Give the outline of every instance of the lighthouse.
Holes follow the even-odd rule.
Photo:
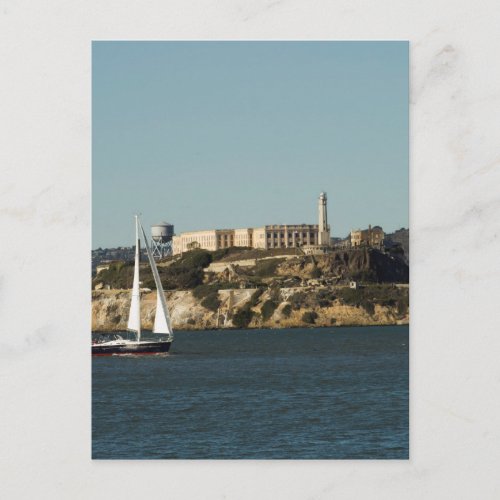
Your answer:
[[[330,246],[330,227],[328,226],[327,213],[327,196],[326,192],[322,192],[319,196],[318,203],[318,215],[319,219],[318,232],[318,244],[321,246]]]

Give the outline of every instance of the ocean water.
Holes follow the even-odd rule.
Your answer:
[[[407,459],[409,454],[408,383],[408,326],[273,330],[177,332],[169,356],[97,357],[92,359],[92,457],[96,459]]]

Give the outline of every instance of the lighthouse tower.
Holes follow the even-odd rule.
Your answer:
[[[318,244],[321,246],[330,246],[330,228],[328,224],[327,215],[327,196],[326,192],[321,192],[318,201],[318,214],[319,218],[318,237]]]

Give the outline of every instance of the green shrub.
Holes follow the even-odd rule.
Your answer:
[[[289,318],[291,314],[292,308],[290,304],[285,304],[285,305],[282,310],[283,315],[287,318]]]
[[[219,290],[224,289],[236,289],[240,288],[240,284],[238,282],[224,281],[223,282],[219,282],[216,284],[215,285]]]
[[[211,253],[205,250],[196,249],[185,253],[180,260],[171,265],[170,267],[174,266],[177,267],[177,266],[191,268],[204,268],[208,266],[212,261],[212,257]]]
[[[141,287],[146,288],[150,288],[148,289],[155,290],[156,288],[156,284],[154,280],[154,278],[149,278],[147,279],[142,279],[141,284],[142,282]],[[164,289],[169,289],[168,287],[164,287]]]
[[[268,285],[265,284],[260,277],[249,275],[247,275],[245,279],[246,279],[249,284],[253,288],[264,288]]]
[[[124,261],[119,261],[112,264],[111,263],[110,269],[111,269],[119,273],[123,267],[124,267],[125,263]]]
[[[255,274],[260,277],[272,277],[275,275],[277,267],[281,263],[283,259],[268,259],[262,260],[257,262],[255,268]]]
[[[127,289],[132,288],[134,267],[133,269],[134,263],[116,262],[111,264],[109,268],[100,272],[95,279],[98,282],[102,282],[114,289]],[[152,278],[152,274],[148,265],[148,268],[141,269],[141,281],[145,282],[147,280]]]
[[[260,296],[263,294],[264,290],[263,288],[258,288],[252,295],[248,304],[248,307],[252,307],[256,306],[259,301]]]
[[[272,300],[267,300],[263,305],[261,311],[262,318],[265,320],[269,319],[272,316],[278,305],[277,303]]]
[[[407,311],[408,311],[409,303],[407,297],[403,298],[401,298],[401,299],[397,301],[397,306],[398,314],[401,315],[406,315]]]
[[[406,314],[408,306],[408,289],[400,289],[396,287],[387,285],[376,285],[357,289],[343,288],[339,289],[337,293],[345,304],[363,307],[369,314],[374,314],[376,304],[392,307],[397,307],[398,314],[402,315]]]
[[[253,315],[253,311],[247,308],[244,308],[237,311],[233,316],[233,325],[238,328],[247,328],[252,319]]]
[[[218,309],[221,303],[218,297],[218,293],[217,291],[213,291],[202,300],[201,305],[207,309],[216,312]]]
[[[270,290],[270,296],[271,300],[272,300],[279,303],[281,300],[281,292],[279,284],[273,283]]]
[[[384,299],[381,301],[381,305],[388,307],[392,307],[396,306],[397,303],[395,299],[391,298],[389,299]]]
[[[362,306],[368,314],[373,315],[375,311],[375,307],[373,302],[365,300],[365,301],[362,302]]]
[[[356,281],[367,282],[376,282],[378,281],[377,277],[377,273],[372,269],[368,269],[370,270],[365,270],[354,273],[351,275],[352,279]]]
[[[222,248],[224,249],[219,249],[213,252],[212,254],[212,258],[213,262],[218,261],[224,257],[229,254],[229,248]]]
[[[312,269],[312,270],[310,274],[311,278],[312,278],[316,279],[321,277],[322,275],[322,273],[320,269],[316,266]]]
[[[192,289],[203,283],[204,274],[202,267],[189,267],[182,265],[182,263],[177,262],[167,267],[161,267],[158,269],[163,286],[165,290],[180,289]],[[154,289],[156,288],[149,267],[141,270],[141,277],[143,282],[143,286]]]
[[[242,254],[240,258],[247,258],[244,254],[253,249],[249,247],[227,247],[229,248],[224,248],[216,250],[217,251],[212,252],[212,256],[213,262],[218,261],[230,256],[234,256],[238,257],[238,254]]]
[[[214,292],[213,291],[217,289],[217,285],[211,284],[202,284],[197,286],[193,290],[193,296],[198,299],[202,299],[206,297],[210,294]]]
[[[306,311],[302,316],[302,321],[309,324],[314,324],[316,319],[318,318],[318,314],[314,311]]]
[[[345,304],[350,305],[358,306],[361,302],[363,295],[362,289],[342,288],[338,290],[338,294]]]
[[[175,280],[176,288],[185,289],[189,289],[194,288],[203,283],[203,271],[200,269],[189,269],[176,275]]]
[[[336,300],[337,299],[333,291],[326,289],[322,289],[317,292],[317,295],[318,301],[321,305],[321,301],[327,301],[330,306],[332,301]],[[321,306],[324,307],[326,306]]]
[[[303,292],[298,292],[294,294],[290,297],[290,299],[291,307],[295,310],[297,310],[301,308],[301,307],[305,302],[306,298],[306,294]]]

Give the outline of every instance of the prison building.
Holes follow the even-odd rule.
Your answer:
[[[263,227],[255,228],[227,229],[220,229],[186,232],[173,237],[173,254],[175,255],[198,248],[214,251],[219,249],[231,247],[245,247],[265,249],[298,247],[318,245],[320,234],[319,225],[297,224],[299,225],[267,225]]]
[[[383,229],[379,226],[374,226],[373,228],[369,224],[369,228],[364,230],[359,229],[351,231],[350,239],[351,243],[351,247],[356,247],[365,246],[379,248],[383,246],[384,238],[385,235]]]
[[[318,224],[268,225],[256,228],[224,229],[219,229],[185,232],[172,238],[173,254],[175,255],[198,248],[214,251],[219,249],[231,247],[245,247],[265,249],[303,247],[304,251],[311,252],[318,248],[328,249],[330,245],[330,227],[327,221],[327,194],[323,191],[318,198]]]

